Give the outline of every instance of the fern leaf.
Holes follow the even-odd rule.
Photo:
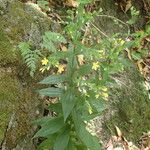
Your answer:
[[[21,42],[18,47],[19,47],[19,48],[21,52],[21,54],[27,66],[30,70],[30,76],[31,76],[33,77],[36,70],[36,65],[38,60],[42,55],[40,51],[36,49],[37,50],[31,50],[31,47],[29,43],[25,42]]]

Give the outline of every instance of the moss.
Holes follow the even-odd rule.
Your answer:
[[[17,58],[14,49],[13,51],[13,47],[11,43],[10,45],[9,39],[5,35],[4,33],[0,31],[0,65],[3,65],[16,62],[17,60]]]
[[[3,65],[15,63],[18,61],[18,50],[17,52],[16,47],[23,39],[27,40],[31,40],[34,44],[40,45],[39,44],[41,40],[41,35],[44,31],[49,29],[50,24],[50,20],[45,17],[45,16],[41,14],[32,7],[31,6],[27,6],[24,4],[18,1],[12,1],[8,6],[6,14],[0,16],[1,23],[0,24],[0,65]],[[29,9],[31,10],[26,10]],[[37,32],[34,31],[36,30]],[[34,35],[29,35],[32,34]]]
[[[124,83],[125,83],[125,86],[122,85],[119,89],[119,87],[113,89],[112,97],[112,101],[113,109],[117,109],[117,113],[108,121],[106,123],[107,127],[113,131],[114,131],[114,125],[117,125],[121,130],[126,138],[135,142],[139,139],[143,132],[148,132],[150,128],[150,102],[148,96],[148,94],[142,84],[143,79],[136,70],[136,69],[131,68],[131,69],[126,71],[123,76],[119,79]]]
[[[20,94],[19,83],[16,78],[9,74],[0,72],[0,128],[1,126],[0,131],[0,141],[1,141],[4,135],[6,128],[6,126],[10,118],[10,116],[15,108],[17,108],[20,97]]]
[[[22,140],[24,143],[24,137],[31,135],[34,130],[31,126],[31,122],[30,121],[35,119],[36,114],[35,113],[37,109],[37,105],[39,105],[39,101],[38,101],[36,96],[31,94],[31,89],[26,90],[29,82],[31,82],[29,86],[33,88],[33,80],[29,76],[26,68],[23,64],[22,60],[20,57],[19,52],[16,48],[19,42],[29,40],[35,44],[39,45],[43,32],[49,29],[50,24],[50,20],[42,15],[37,11],[35,11],[33,7],[28,6],[16,0],[12,0],[14,1],[8,2],[7,8],[0,17],[0,144],[2,140],[11,116],[15,111],[15,119],[13,123],[13,127],[5,134],[5,138],[8,149],[12,149]],[[9,72],[9,69],[15,68],[14,72]],[[32,138],[27,137],[30,139]]]
[[[34,132],[34,128],[31,123],[35,118],[37,114],[36,115],[35,111],[39,104],[39,102],[35,94],[34,96],[30,89],[27,88],[23,90],[22,96],[19,101],[19,105],[16,110],[17,114],[15,117],[16,122],[13,122],[13,126],[15,127],[9,129],[6,134],[6,139],[7,139],[6,143],[6,147],[9,149],[12,149],[16,147],[19,142],[20,141],[25,139],[27,135],[28,138],[32,138]]]
[[[25,88],[24,87],[21,91],[22,86],[20,84],[19,80],[12,73],[8,73],[4,70],[0,69],[0,118],[0,144],[4,137],[7,139],[6,146],[9,149],[13,149],[17,144],[20,140],[24,139],[24,138],[28,133],[32,134],[33,130],[32,126],[31,125],[31,121],[34,120],[37,114],[35,113],[38,107],[40,102],[35,94],[32,94],[31,89]],[[9,129],[5,135],[5,133],[13,113],[15,114],[13,121],[12,120],[13,127],[9,128]]]
[[[40,28],[41,32],[45,30],[46,29],[48,30],[49,23],[50,23],[48,19],[40,14],[37,10],[32,8],[34,7],[24,5],[24,4],[18,1],[12,3],[9,6],[8,10],[9,10],[7,14],[4,18],[4,20],[8,20],[7,21],[6,25],[8,25],[10,30],[7,34],[11,40],[17,44],[18,44],[18,42],[22,41],[22,38],[29,38],[27,34],[31,34],[33,29],[32,28],[33,25],[37,26]],[[29,9],[30,7],[30,10],[26,10]],[[34,34],[36,34],[35,32]],[[39,38],[38,36],[37,38]],[[40,27],[41,26],[43,27]]]

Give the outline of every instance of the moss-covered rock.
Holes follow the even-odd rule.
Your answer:
[[[0,128],[0,142],[3,139],[6,128],[10,118],[11,114],[18,106],[20,98],[21,93],[20,84],[15,76],[13,76],[5,71],[1,69],[0,70]]]
[[[1,31],[0,32],[0,65],[2,66],[8,64],[14,63],[17,62],[18,59],[15,53],[15,49],[14,49],[12,44],[10,42],[7,36]]]
[[[112,110],[115,111],[115,114],[111,116],[109,120],[105,122],[105,125],[115,133],[114,129],[114,125],[117,125],[123,133],[125,137],[129,140],[136,142],[141,136],[143,132],[148,132],[150,128],[150,101],[148,95],[148,90],[147,92],[144,86],[144,80],[140,75],[140,74],[136,69],[130,68],[125,72],[118,77],[117,76],[117,81],[120,81],[117,86],[112,89],[111,103]]]
[[[22,149],[26,150],[31,149],[35,150],[32,139],[35,130],[33,126],[31,125],[31,121],[35,119],[39,113],[39,107],[41,103],[37,95],[32,92],[33,88],[34,81],[38,80],[38,78],[34,78],[34,80],[29,76],[27,68],[24,66],[17,47],[20,42],[25,41],[29,41],[37,48],[38,48],[43,35],[45,31],[49,30],[50,26],[50,21],[44,13],[40,12],[36,4],[26,4],[22,3],[17,0],[0,0],[0,62],[0,145],[3,145],[0,149],[5,150],[15,149],[18,150]]]
[[[26,150],[31,149],[35,149],[35,147],[33,144],[32,138],[36,129],[36,128],[33,127],[31,123],[39,114],[39,112],[38,107],[40,102],[37,98],[36,95],[31,92],[32,90],[27,88],[23,90],[19,101],[18,102],[19,104],[14,113],[14,114],[11,115],[11,120],[8,125],[7,131],[5,135],[5,144],[3,145],[4,149],[8,150],[11,149],[18,149],[18,150],[22,148]]]

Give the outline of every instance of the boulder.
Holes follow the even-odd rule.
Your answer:
[[[38,81],[40,77],[35,76],[34,79],[29,76],[28,70],[24,65],[18,49],[18,44],[23,41],[30,41],[37,49],[39,46],[40,41],[41,43],[43,33],[50,29],[50,22],[49,18],[45,14],[41,12],[39,7],[35,4],[28,3],[24,4],[16,0],[0,0],[0,144],[2,150],[27,150],[31,149],[34,150],[35,148],[32,138],[36,128],[30,123],[42,113],[41,101],[36,93],[33,93],[34,83]]]

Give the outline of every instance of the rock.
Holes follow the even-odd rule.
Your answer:
[[[93,128],[93,132],[96,132],[98,137],[105,143],[107,143],[111,135],[115,134],[114,125],[116,125],[120,128],[124,135],[128,140],[132,140],[134,143],[141,136],[143,132],[149,131],[150,127],[149,118],[150,120],[150,103],[148,93],[145,89],[143,85],[144,84],[144,80],[136,68],[132,66],[130,69],[124,70],[126,71],[119,75],[123,77],[118,82],[117,86],[110,90],[112,97],[110,95],[110,99],[111,103],[110,106],[103,115],[98,117],[94,119]],[[126,23],[131,17],[131,11],[129,10],[125,13],[115,4],[114,0],[104,0],[99,1],[99,7],[104,11],[100,15],[96,17],[96,21],[94,23],[100,30],[110,37],[116,33],[128,33],[128,27]],[[139,29],[143,29],[145,25],[145,13],[143,12],[144,8],[143,2],[142,0],[136,1],[137,0],[132,0],[132,5],[136,10],[140,11],[140,15],[135,25],[133,25],[131,31],[134,27],[135,30]],[[116,21],[115,23],[115,18],[119,19],[118,25]],[[145,1],[149,7],[148,2],[149,1],[145,0]],[[148,16],[148,11],[147,14]]]
[[[44,32],[50,29],[50,21],[43,12],[42,13],[36,4],[25,4],[20,2],[16,0],[0,0],[0,11],[3,12],[0,16],[0,78],[0,144],[2,150],[27,150],[31,149],[34,150],[35,148],[32,138],[34,133],[36,129],[31,123],[37,116],[41,115],[42,109],[41,105],[41,101],[35,93],[33,92],[34,84],[40,78],[35,76],[33,80],[29,75],[28,71],[22,62],[19,52],[17,48],[19,42],[26,41],[31,41],[35,48],[39,48],[39,44],[42,39]]]

